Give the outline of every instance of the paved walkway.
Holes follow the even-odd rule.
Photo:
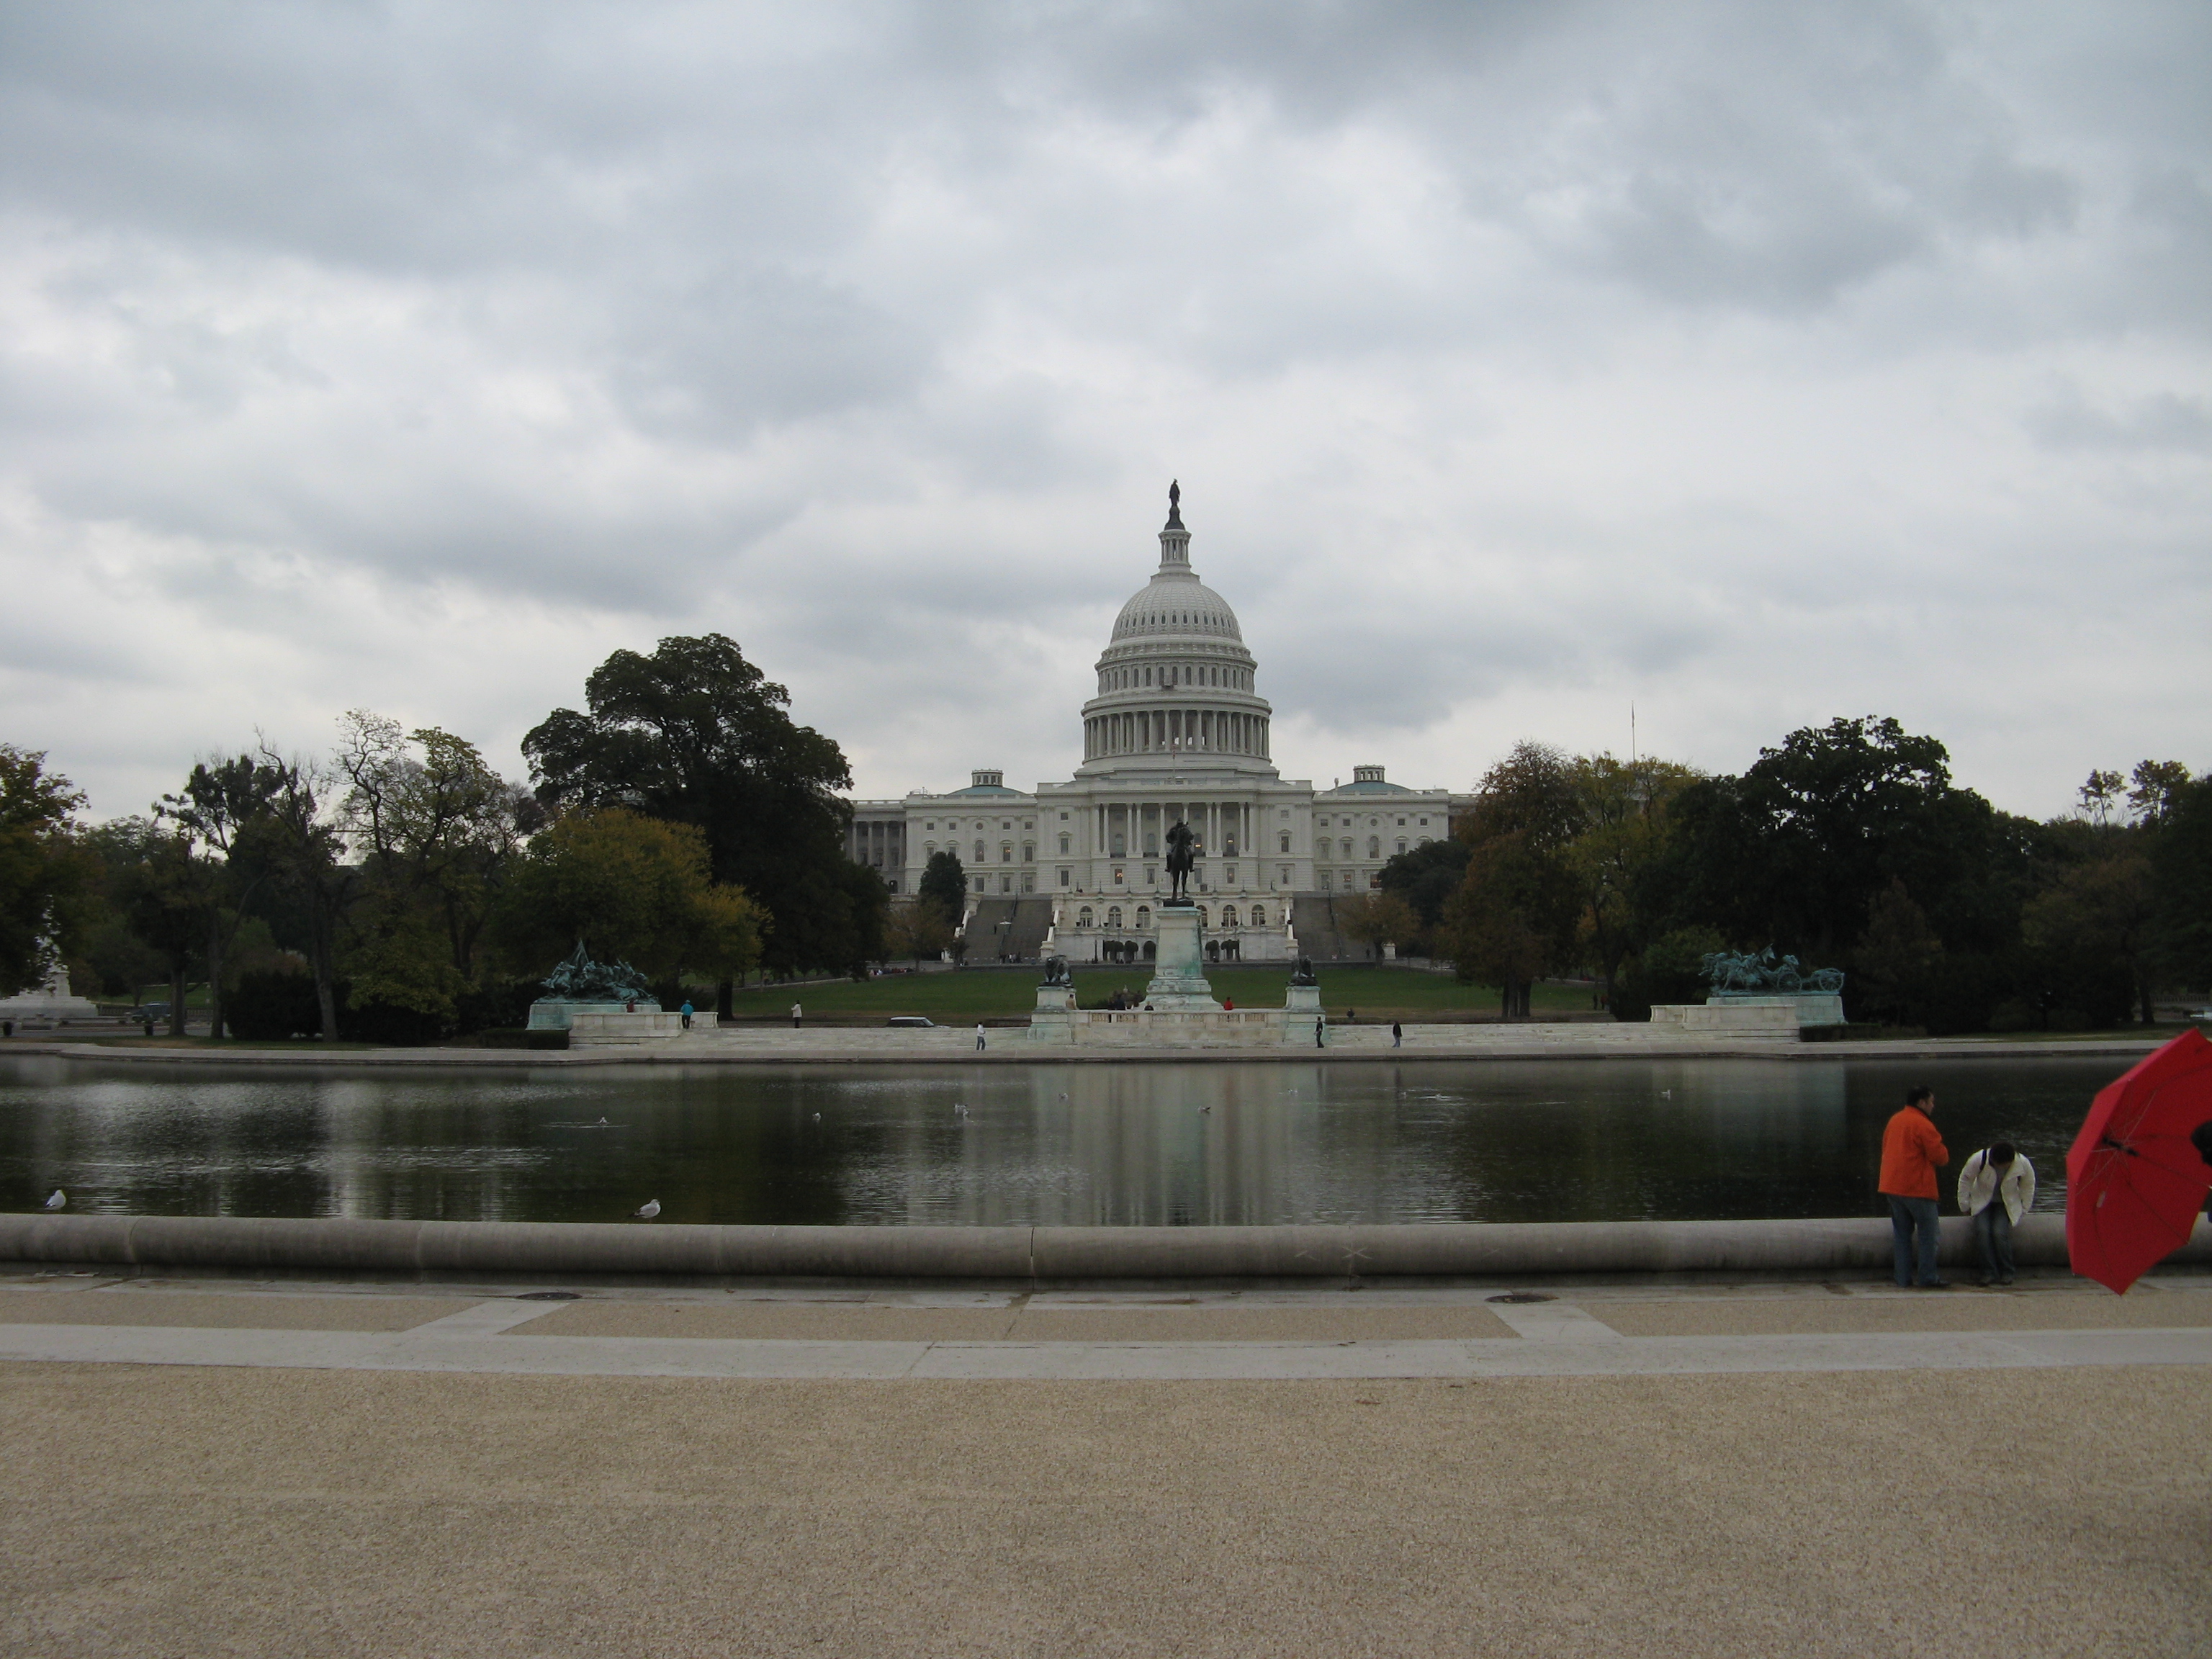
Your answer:
[[[1873,1284],[1578,1287],[1547,1303],[1494,1304],[1475,1291],[1175,1296],[595,1290],[575,1302],[519,1300],[518,1287],[123,1282],[58,1274],[0,1279],[0,1432],[9,1448],[0,1523],[0,1620],[11,1655],[935,1655],[1932,1654],[2200,1655],[2212,1646],[2212,1278],[2162,1278],[2123,1300],[2064,1279],[2026,1280],[2011,1293],[1899,1294]]]
[[[805,1291],[599,1292],[572,1302],[533,1299],[514,1291],[474,1298],[369,1292],[215,1290],[122,1279],[82,1290],[64,1277],[0,1288],[0,1360],[514,1375],[807,1379],[1273,1379],[1551,1376],[2212,1365],[2212,1279],[2165,1279],[2123,1301],[2059,1280],[1946,1297],[1843,1286],[1686,1291],[1576,1290],[1517,1304],[1481,1290],[1171,1293],[927,1292],[856,1297]]]

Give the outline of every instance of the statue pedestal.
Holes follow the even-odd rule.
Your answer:
[[[1708,995],[1708,1008],[1785,1008],[1792,1011],[1799,1026],[1836,1024],[1846,1023],[1840,993],[1805,991],[1794,993],[1780,992],[1761,994],[1717,993]]]
[[[1157,913],[1157,969],[1145,994],[1145,1001],[1155,1012],[1222,1012],[1204,974],[1200,922],[1194,905],[1163,905]]]
[[[541,998],[531,1005],[527,1029],[533,1031],[571,1030],[575,1016],[581,1014],[605,1015],[626,1013],[632,1005],[627,1000],[603,1001],[581,1001]],[[659,1004],[647,998],[636,1005],[641,1012],[659,1012]]]
[[[57,963],[42,988],[0,1000],[0,1017],[13,1020],[38,1019],[64,1023],[73,1019],[89,1020],[99,1018],[99,1008],[94,1001],[71,994],[66,968]]]
[[[1072,987],[1046,984],[1037,988],[1036,1006],[1027,1033],[1027,1040],[1032,1043],[1073,1044],[1075,1041],[1075,994]]]

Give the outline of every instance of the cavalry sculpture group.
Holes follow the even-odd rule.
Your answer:
[[[1771,946],[1759,952],[1716,952],[1706,954],[1702,960],[1703,969],[1715,994],[1839,993],[1846,977],[1840,969],[1804,969],[1794,955],[1778,956]]]

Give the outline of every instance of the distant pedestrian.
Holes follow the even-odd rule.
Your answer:
[[[1935,1102],[1933,1091],[1923,1085],[1908,1091],[1905,1105],[1888,1120],[1883,1137],[1879,1187],[1888,1205],[1893,1224],[1895,1282],[1899,1286],[1947,1290],[1950,1284],[1938,1276],[1939,1221],[1936,1170],[1949,1163],[1948,1151],[1932,1121]]]
[[[1394,1048],[1402,1047],[1402,1024],[1395,1019],[1391,1026],[1392,1040]]]
[[[1225,998],[1224,1004],[1224,1012],[1235,1012],[1235,1006],[1233,998]]]
[[[975,1050],[979,1052],[985,1051],[987,1045],[985,1027],[980,1021],[975,1028]]]
[[[2014,1264],[2011,1237],[2013,1225],[2032,1207],[2037,1182],[2032,1164],[2008,1142],[1999,1141],[1970,1157],[1962,1166],[1957,1194],[1960,1210],[1971,1217],[1983,1266],[1982,1284],[2008,1285],[2014,1282]]]
[[[691,1030],[695,1006],[688,999],[681,1006],[680,1011],[681,1019],[681,1028],[685,1030]]]
[[[792,1005],[790,1014],[793,1030],[801,1029],[803,1012],[802,1006],[796,1001]]]
[[[1324,1036],[1325,1026],[1325,1013],[1317,1015],[1316,1027],[1316,1045],[1317,1049],[1325,1047]]]
[[[1347,1024],[1356,1023],[1356,1008],[1347,1007]]]

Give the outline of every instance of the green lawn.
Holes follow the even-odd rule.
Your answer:
[[[783,1018],[794,1000],[811,1016],[925,1015],[945,1024],[1026,1017],[1035,1006],[1036,970],[976,970],[892,976],[873,981],[746,988],[737,993],[735,1012],[738,1018]],[[1325,969],[1319,975],[1323,1001],[1332,1018],[1342,1018],[1347,1008],[1358,1008],[1362,1018],[1433,1018],[1439,1014],[1496,1013],[1498,993],[1494,989],[1461,984],[1449,975],[1384,968]],[[1282,1007],[1289,975],[1287,967],[1209,968],[1207,976],[1216,996],[1252,1008]],[[1140,964],[1118,969],[1081,969],[1075,975],[1079,1002],[1086,1007],[1102,1002],[1120,987],[1139,997],[1151,976],[1151,967]],[[1540,1012],[1589,1011],[1592,996],[1586,987],[1537,985],[1532,1004]]]

